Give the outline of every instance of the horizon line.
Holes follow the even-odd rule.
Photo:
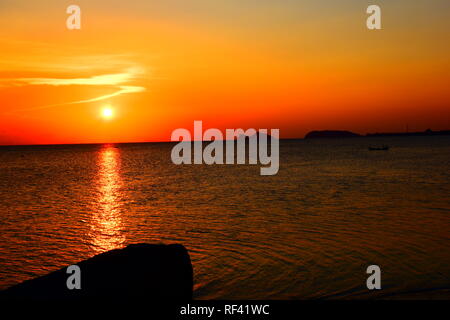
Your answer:
[[[62,146],[105,145],[133,144],[139,144],[162,143],[178,143],[183,141],[188,142],[195,142],[200,140],[183,140],[181,141],[137,141],[115,142],[90,142],[82,143],[84,142],[74,143],[35,143],[13,144],[0,144],[0,147],[8,147],[21,146],[25,147],[38,146]],[[435,131],[428,129],[423,131],[405,132],[381,132],[361,134],[357,133],[359,136],[351,137],[346,137],[341,139],[359,138],[364,137],[375,137],[384,135],[387,136],[414,136],[414,134],[417,134],[429,132],[440,133],[438,132],[450,133],[450,129],[440,130]],[[279,138],[279,140],[310,140],[305,138],[307,134],[303,137],[283,138]],[[346,131],[354,133],[353,131],[345,130],[335,130],[327,129],[325,130],[313,130],[308,132],[333,131]],[[312,140],[321,139],[330,140],[330,138],[313,138]],[[216,140],[201,140],[201,142],[211,142]],[[221,139],[223,140],[218,141],[230,141]],[[232,140],[236,141],[237,139]]]

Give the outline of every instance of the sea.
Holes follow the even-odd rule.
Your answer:
[[[176,165],[171,162],[172,143],[24,146],[0,147],[0,289],[64,267],[106,251],[136,243],[180,243],[186,247],[190,255],[194,271],[194,299],[299,299],[436,298],[450,297],[450,136],[430,136],[426,137],[368,137],[339,139],[280,140],[280,169],[276,176],[260,176],[260,165]],[[381,268],[381,290],[368,290],[366,283],[370,264]],[[369,151],[368,146],[389,145],[389,150]]]

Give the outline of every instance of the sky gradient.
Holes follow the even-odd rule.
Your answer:
[[[303,137],[309,130],[332,129],[352,130],[359,133],[387,131],[404,131],[408,124],[410,131],[450,129],[450,4],[449,0],[339,1],[198,0],[136,1],[102,0],[50,1],[1,0],[0,8],[0,144],[29,144],[168,141],[174,128],[192,128],[194,120],[202,120],[205,128],[279,128],[282,138]],[[366,28],[366,9],[369,4],[379,4],[382,10],[382,30],[371,31]],[[66,30],[66,8],[71,4],[80,5],[82,12],[82,30]],[[101,115],[105,106],[115,111],[112,118],[104,119]]]

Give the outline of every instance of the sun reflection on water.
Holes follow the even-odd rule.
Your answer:
[[[92,249],[97,253],[106,251],[121,247],[125,241],[125,237],[122,231],[121,206],[121,191],[122,181],[120,173],[120,150],[112,145],[105,145],[98,153],[98,172],[95,180],[97,185],[97,196],[91,223],[91,241]]]

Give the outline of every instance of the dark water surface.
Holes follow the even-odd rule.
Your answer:
[[[92,145],[68,146],[1,147],[0,154],[0,288],[37,276],[108,250],[139,242],[183,243],[190,251],[195,273],[195,294],[196,298],[248,299],[267,299],[341,297],[400,296],[414,293],[444,291],[450,289],[450,137],[396,137],[392,138],[363,138],[340,140],[281,141],[280,172],[275,176],[259,176],[259,166],[232,166],[218,165],[174,166],[170,160],[171,144]],[[381,265],[383,290],[370,294],[365,286],[367,267],[371,264]],[[391,145],[390,151],[368,151],[368,145]]]

